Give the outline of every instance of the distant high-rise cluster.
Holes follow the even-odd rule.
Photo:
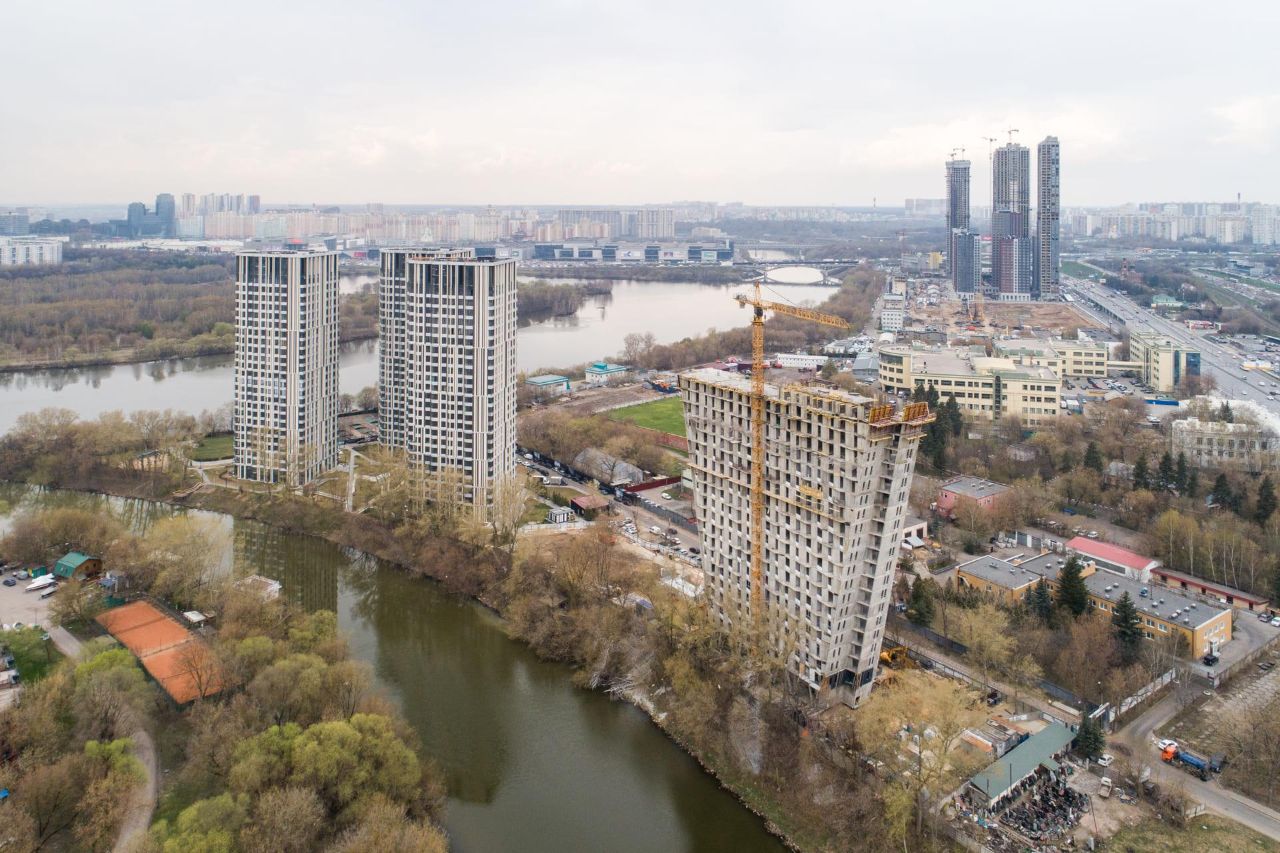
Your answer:
[[[970,161],[953,159],[946,163],[946,209],[948,244],[947,265],[956,291],[960,293],[973,293],[980,285],[980,252],[977,248],[976,235],[970,230]]]
[[[1000,300],[1007,301],[1027,301],[1033,299],[1033,259],[1030,232],[1030,156],[1027,147],[1012,142],[996,149],[993,155],[992,214],[992,284]]]
[[[1060,278],[1059,236],[1061,215],[1058,138],[1046,137],[1037,148],[1037,195],[1035,236],[1031,229],[1031,161],[1029,149],[1011,141],[992,152],[991,278],[990,289],[1002,301],[1023,301],[1058,298]],[[948,267],[957,293],[981,291],[981,238],[970,230],[970,161],[950,159],[946,164]]]
[[[126,218],[123,222],[113,221],[118,231],[123,231],[123,236],[134,237],[177,237],[177,217],[174,196],[168,193],[162,193],[156,196],[154,209],[150,209],[142,202],[134,202],[128,205]]]

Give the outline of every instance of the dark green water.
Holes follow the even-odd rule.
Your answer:
[[[320,540],[284,534],[262,525],[204,512],[220,521],[227,533],[226,562],[238,574],[260,573],[283,581],[285,594],[309,607],[335,610],[355,656],[372,664],[382,687],[395,697],[422,740],[424,749],[445,771],[450,795],[446,824],[456,851],[779,851],[783,847],[745,810],[633,707],[571,686],[568,668],[543,662],[505,634],[497,617],[475,604],[444,593],[437,586]],[[139,530],[174,510],[163,505],[79,494],[0,486],[0,533],[15,512],[41,505],[109,506]]]

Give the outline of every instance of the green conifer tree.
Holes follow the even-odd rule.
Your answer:
[[[1056,602],[1058,606],[1076,616],[1083,614],[1088,606],[1088,590],[1082,574],[1082,566],[1078,557],[1072,554],[1059,573],[1056,595]]]

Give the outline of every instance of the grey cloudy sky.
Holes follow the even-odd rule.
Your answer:
[[[6,4],[0,63],[15,101],[0,123],[0,203],[77,203],[148,198],[158,192],[259,192],[268,202],[631,203],[697,199],[771,204],[900,204],[903,197],[940,197],[946,152],[961,145],[975,162],[975,205],[987,202],[987,137],[1015,126],[1024,145],[1055,133],[1062,141],[1064,204],[1099,204],[1146,200],[1280,200],[1279,4],[1269,0],[1222,3],[1135,0],[890,2],[758,2],[751,0],[616,3],[530,0],[501,2],[272,2],[40,2]]]

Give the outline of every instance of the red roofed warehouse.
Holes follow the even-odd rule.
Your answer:
[[[1098,568],[1128,577],[1143,583],[1150,583],[1151,572],[1162,565],[1160,561],[1137,553],[1119,546],[1078,536],[1065,543],[1067,549],[1078,554],[1086,560],[1094,562]]]

